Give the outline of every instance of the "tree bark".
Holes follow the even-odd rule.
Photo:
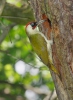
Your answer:
[[[52,47],[52,51],[54,64],[58,70],[60,74],[60,77],[59,77],[52,72],[51,71],[52,77],[53,79],[55,84],[56,90],[59,100],[73,100],[73,10],[72,3],[73,5],[73,0],[30,0],[31,2],[31,4],[33,8],[33,10],[35,14],[35,18],[38,20],[42,19],[42,16],[44,12],[46,16],[50,19],[52,27],[51,25],[51,32],[48,32],[47,37],[48,35],[50,40],[51,34],[52,32],[54,42]],[[41,27],[41,31],[46,35],[45,28],[47,26],[39,26]]]

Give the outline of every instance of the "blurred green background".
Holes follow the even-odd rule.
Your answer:
[[[53,90],[54,92],[54,86],[53,81],[51,77],[50,73],[48,69],[41,61],[34,52],[27,36],[25,32],[25,24],[24,26],[20,25],[16,25],[11,29],[9,33],[4,40],[0,45],[0,100],[33,100],[46,100],[48,99],[44,99],[47,95],[48,92],[52,93]],[[4,27],[11,24],[12,22],[4,18],[0,18],[0,26],[2,26]],[[21,4],[20,0],[16,4],[17,6],[21,6]],[[12,2],[16,3],[15,2],[15,0],[6,0]],[[2,34],[2,30],[0,27],[0,35]],[[54,100],[56,99],[51,99]],[[40,91],[41,89],[41,93]]]

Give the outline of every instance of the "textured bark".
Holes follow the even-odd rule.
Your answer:
[[[55,85],[57,93],[59,100],[73,100],[73,5],[72,7],[73,3],[73,0],[30,0],[31,2],[31,4],[35,13],[35,18],[38,20],[42,19],[42,15],[44,12],[51,21],[52,27],[52,31],[50,34],[49,32],[46,33],[50,35],[48,35],[47,36],[49,36],[49,40],[51,37],[51,34],[52,33],[54,41],[54,43],[52,47],[53,59],[54,63],[60,74],[60,77],[59,77],[52,72],[51,72]],[[45,28],[45,26],[39,26],[41,27],[41,31],[46,35]]]

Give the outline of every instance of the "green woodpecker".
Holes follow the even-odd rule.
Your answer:
[[[51,46],[53,42],[52,40],[47,40],[45,36],[44,36],[42,32],[39,31],[38,26],[40,24],[44,22],[46,20],[41,20],[38,22],[31,22],[27,24],[25,29],[31,44],[33,48],[33,49],[37,55],[38,55],[42,62],[47,66],[53,71],[57,74],[59,74],[55,67],[54,68],[52,57],[52,53]]]

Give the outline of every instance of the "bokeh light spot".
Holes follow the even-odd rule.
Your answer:
[[[19,74],[24,75],[25,73],[25,67],[26,65],[23,61],[19,60],[20,61],[16,62],[15,67],[15,71]]]

